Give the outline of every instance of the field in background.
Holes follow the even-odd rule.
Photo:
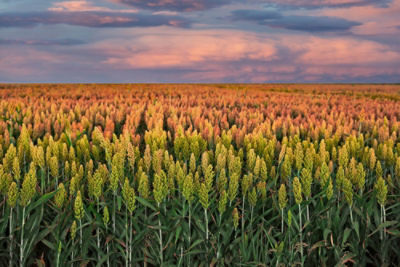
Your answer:
[[[224,84],[122,84],[118,85],[38,84],[9,85],[0,83],[0,215],[0,265],[39,266],[171,266],[225,266],[229,265],[252,266],[333,265],[366,266],[393,266],[400,261],[400,113],[400,85],[356,84],[270,84],[266,85]]]

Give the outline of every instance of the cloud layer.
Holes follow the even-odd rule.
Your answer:
[[[36,0],[35,5],[28,5],[28,0],[0,1],[0,82],[310,82],[400,82],[400,0],[247,0],[103,0],[91,1],[87,0],[59,1]]]
[[[166,25],[177,27],[183,27],[189,24],[188,20],[182,17],[177,16],[152,15],[131,13],[109,12],[95,12],[83,11],[75,12],[67,11],[63,12],[49,11],[42,11],[44,12],[14,13],[6,13],[0,14],[0,27],[33,27],[42,24],[52,25],[57,24],[65,24],[78,26],[93,27],[150,27]]]
[[[297,15],[285,16],[275,11],[271,11],[267,10],[263,11],[259,10],[236,10],[232,12],[233,20],[257,22],[260,25],[265,25],[277,28],[282,28],[292,30],[311,32],[341,31],[345,31],[350,29],[355,26],[360,26],[361,23],[337,17],[321,16],[301,16]]]

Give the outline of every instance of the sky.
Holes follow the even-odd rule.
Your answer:
[[[0,82],[125,83],[259,83],[281,82],[296,83],[330,82],[371,83],[400,83],[400,0],[82,0],[68,1],[46,0],[0,0]]]

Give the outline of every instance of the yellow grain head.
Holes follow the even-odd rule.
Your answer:
[[[109,211],[107,206],[105,206],[103,210],[103,222],[105,226],[107,226],[109,222]]]
[[[291,165],[290,159],[288,155],[285,155],[284,160],[281,167],[281,182],[286,183],[289,179],[291,175],[292,170]]]
[[[58,186],[58,190],[56,194],[55,195],[55,202],[56,206],[60,209],[62,208],[67,197],[67,194],[64,186],[63,183],[60,183]]]
[[[239,214],[237,208],[234,208],[232,215],[234,228],[236,230],[238,228],[239,222]]]
[[[353,202],[353,191],[352,184],[350,180],[346,178],[343,179],[342,190],[345,196],[346,202],[347,202],[349,206],[351,206]]]
[[[14,178],[17,181],[19,181],[21,177],[21,171],[19,162],[18,158],[14,158],[12,166],[12,170]]]
[[[75,199],[74,206],[74,215],[77,220],[81,220],[83,218],[84,214],[84,209],[82,200],[81,191],[78,191],[77,195]]]
[[[223,190],[220,195],[220,197],[218,203],[218,210],[221,215],[225,212],[226,208],[227,200],[227,194],[225,190]]]
[[[140,177],[138,190],[141,197],[145,199],[149,199],[150,195],[149,182],[148,176],[143,172],[142,172]]]
[[[257,192],[255,187],[253,187],[251,191],[250,191],[248,196],[249,202],[252,207],[256,207],[255,206],[257,202]]]
[[[370,170],[374,170],[375,169],[376,159],[375,152],[373,148],[370,148],[369,155],[369,166]]]
[[[387,193],[388,191],[387,186],[383,178],[381,177],[379,177],[374,186],[378,203],[383,206],[385,205],[387,197]]]
[[[304,155],[302,146],[300,142],[299,141],[296,145],[295,154],[295,165],[297,170],[300,171],[302,167],[303,163]]]
[[[49,165],[52,177],[58,177],[58,160],[56,156],[54,156],[50,158],[50,160]]]
[[[278,194],[278,200],[280,209],[284,209],[286,206],[288,201],[287,196],[286,188],[285,184],[281,184]]]
[[[298,178],[299,177],[295,177],[293,181],[293,191],[296,203],[297,204],[301,204],[302,200],[302,191],[301,184]]]
[[[217,179],[217,189],[219,193],[220,193],[226,189],[227,180],[226,173],[225,169],[222,169]]]
[[[203,208],[206,209],[209,207],[209,201],[208,194],[209,192],[205,183],[201,183],[199,193],[199,200]]]
[[[383,176],[383,172],[381,164],[379,160],[378,160],[376,164],[376,170],[375,168],[376,176],[379,177]]]
[[[262,202],[266,201],[267,195],[266,186],[266,182],[264,181],[262,181],[257,184],[257,192],[260,194]]]
[[[7,202],[10,207],[13,208],[15,207],[18,197],[18,188],[16,183],[14,182],[12,182],[9,187],[8,189],[7,196]]]
[[[74,240],[76,236],[77,228],[77,224],[75,220],[74,220],[72,224],[70,229],[71,239]]]
[[[189,173],[184,179],[183,185],[183,189],[182,193],[186,200],[187,201],[188,201],[190,205],[191,203],[194,199],[194,186],[193,177],[192,173]]]

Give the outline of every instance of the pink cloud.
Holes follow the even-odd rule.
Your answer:
[[[231,31],[213,30],[215,31],[181,30],[185,32],[170,32],[167,37],[163,34],[155,34],[141,35],[131,40],[125,41],[121,40],[122,48],[115,50],[112,43],[107,42],[103,42],[96,45],[98,49],[109,55],[107,60],[103,63],[112,65],[118,68],[139,69],[176,67],[181,68],[196,66],[200,68],[204,64],[208,64],[211,62],[226,62],[246,60],[255,60],[268,61],[273,59],[276,53],[275,45],[259,37],[255,34]]]
[[[345,9],[337,8],[329,8],[321,10],[322,15],[339,17],[342,18],[350,18],[358,21],[363,23],[359,26],[354,27],[351,31],[356,34],[365,35],[374,35],[393,34],[400,35],[400,30],[398,27],[400,24],[400,0],[394,0],[389,3],[387,7],[371,6],[358,6],[350,7]]]
[[[156,34],[140,35],[128,41],[120,41],[117,50],[111,42],[102,42],[97,44],[95,49],[104,54],[107,58],[103,63],[115,69],[178,69],[183,70],[190,69],[190,72],[185,74],[185,78],[215,81],[229,79],[234,79],[239,82],[244,81],[258,82],[270,80],[290,80],[297,76],[311,80],[317,80],[326,75],[339,79],[343,77],[363,77],[377,75],[385,75],[400,74],[400,53],[393,50],[387,46],[376,42],[339,37],[327,38],[300,35],[296,36],[269,36],[265,34],[256,34],[237,31],[219,30],[208,31],[178,30],[173,32],[166,32],[168,38],[163,34]]]
[[[6,49],[0,49],[0,69],[2,74],[11,77],[21,77],[35,75],[44,75],[48,72],[48,68],[44,68],[41,66],[48,66],[52,65],[63,64],[68,58],[67,56],[38,50],[37,49],[29,48],[22,50],[17,47],[9,47]]]
[[[67,1],[57,2],[53,3],[51,7],[47,9],[50,11],[61,12],[115,12],[132,13],[136,13],[137,11],[138,10],[131,9],[127,9],[119,10],[111,9],[107,7],[97,6],[92,3],[85,0],[80,0],[76,1]]]
[[[302,51],[303,53],[299,58],[302,62],[306,62],[310,64],[325,65],[334,65],[338,64],[343,65],[349,65],[360,64],[364,65],[378,63],[392,63],[399,62],[400,58],[400,53],[390,50],[390,48],[382,44],[371,41],[341,38],[340,37],[334,38],[306,37],[304,42],[300,42],[297,38],[297,42],[292,44],[291,46],[294,51]]]

